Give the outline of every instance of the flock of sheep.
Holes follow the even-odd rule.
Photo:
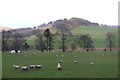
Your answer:
[[[10,53],[16,53],[15,50],[11,50]],[[16,51],[19,53],[21,53],[21,51],[19,50]]]
[[[17,70],[21,69],[21,71],[26,71],[30,70],[41,69],[42,67],[42,65],[38,64],[35,65],[31,64],[29,65],[22,66],[18,65],[13,65],[13,67],[16,71]],[[61,65],[63,61],[61,60],[60,60],[57,65],[57,70],[61,70],[62,69]],[[78,61],[74,61],[74,63],[78,63]]]
[[[21,71],[26,71],[30,70],[41,69],[42,67],[42,65],[38,64],[32,64],[23,66],[17,65],[13,65],[13,68],[17,70],[21,69]],[[57,63],[57,70],[61,70],[62,68],[61,64],[64,62],[61,60]],[[11,53],[15,53],[14,49],[13,51],[12,49]],[[76,61],[75,59],[74,63],[78,63],[77,59]],[[22,52],[18,50],[18,53]],[[89,63],[92,64],[94,64],[94,62]],[[35,55],[35,53],[32,54]],[[74,56],[75,58],[77,57],[75,56]],[[58,56],[57,54],[56,57]],[[26,56],[26,55],[25,54],[25,56]],[[62,56],[63,58],[63,55]]]
[[[32,64],[23,66],[17,65],[13,65],[13,68],[16,70],[20,70],[21,68],[21,71],[26,71],[30,70],[41,69],[42,67],[42,65],[38,64],[33,65],[35,64]],[[57,63],[57,70],[61,70],[62,68],[61,64],[64,62],[61,60]],[[78,63],[77,59],[76,61],[75,59],[74,63]],[[63,56],[63,55],[62,54],[62,56]],[[75,55],[75,57],[76,57],[76,56]]]
[[[31,64],[29,65],[22,66],[18,65],[13,65],[13,68],[17,70],[21,69],[21,71],[26,71],[30,70],[41,69],[42,67],[42,65],[38,64],[35,65]]]

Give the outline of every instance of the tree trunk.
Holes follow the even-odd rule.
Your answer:
[[[110,39],[110,52],[112,51],[112,44],[111,43],[112,43]]]

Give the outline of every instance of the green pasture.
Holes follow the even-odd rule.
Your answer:
[[[58,52],[49,52],[51,53],[46,52],[42,53],[38,51],[26,51],[28,52],[17,53],[11,53],[7,52],[2,54],[2,77],[5,78],[117,78],[118,76],[118,52],[116,51],[109,52],[97,51],[87,52],[83,51],[77,52],[64,52],[66,53]],[[36,64],[40,64],[43,66],[42,69],[33,70],[25,71],[21,72],[21,70],[15,70],[12,65],[15,65],[13,64],[17,65],[21,65]],[[63,63],[61,64],[62,68],[62,70],[60,71],[57,70],[56,67],[59,60],[63,60]],[[76,65],[74,62],[76,59],[78,62]],[[94,62],[94,64],[89,64],[92,62]],[[32,55],[32,53],[35,53],[35,55]],[[75,55],[76,57],[76,58],[74,57]],[[63,58],[62,56],[63,54]],[[26,55],[28,56],[25,56]]]

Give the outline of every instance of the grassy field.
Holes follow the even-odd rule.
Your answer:
[[[46,53],[48,52],[42,53],[38,51],[27,51],[29,52],[24,53],[26,52],[19,54],[5,53],[4,52],[2,56],[3,60],[2,68],[3,72],[2,77],[5,78],[117,78],[118,76],[118,55],[117,51],[108,52],[98,51],[100,52],[96,51],[88,52],[88,53],[84,51],[78,52],[68,52],[64,53],[60,52]],[[30,70],[26,72],[21,72],[21,70],[16,70],[11,66],[14,64],[22,65],[31,64],[39,64],[43,65],[43,68],[39,70]],[[61,58],[63,61],[62,66],[62,70],[60,71],[56,70],[57,63]],[[74,62],[74,60],[77,60],[78,62],[76,65]],[[91,64],[89,63],[93,62],[96,64]],[[35,55],[32,55],[32,53],[35,53]],[[77,56],[76,58],[73,56]],[[63,58],[62,56],[63,54]],[[102,55],[103,54],[105,55]],[[26,55],[28,56],[25,56]]]

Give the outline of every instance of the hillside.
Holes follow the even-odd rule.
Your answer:
[[[90,34],[94,43],[94,46],[97,48],[102,48],[106,47],[106,40],[105,42],[106,38],[106,33],[111,32],[115,33],[117,36],[117,37],[118,38],[118,33],[118,28],[114,28],[104,27],[90,26],[80,26],[78,27],[77,27],[73,29],[71,29],[71,33],[74,35],[89,34]],[[34,35],[34,37],[32,36],[27,38],[28,41],[27,42],[31,45],[35,45],[35,39],[36,39]],[[57,42],[55,42],[54,46],[55,44],[55,48],[59,48],[57,47],[61,44]],[[51,28],[50,30],[51,32],[54,31],[56,30],[52,30],[55,28]],[[117,39],[117,40],[116,43],[116,48],[118,44],[118,39]],[[69,41],[68,46],[70,46],[71,42],[70,43]]]
[[[11,32],[15,32],[23,34],[28,34],[29,32],[29,34],[33,32],[35,32],[35,30],[43,31],[48,28],[52,30],[53,33],[56,32],[56,29],[61,29],[59,28],[64,29],[66,28],[71,30],[72,29],[76,27],[83,26],[99,26],[99,24],[97,23],[93,23],[89,21],[84,19],[78,18],[72,17],[74,18],[68,19],[70,20],[65,19],[61,19],[54,21],[50,22],[47,24],[38,25],[38,26],[34,28],[29,28],[31,27],[27,28],[23,28],[13,29],[15,30],[7,29],[11,31]]]
[[[111,27],[101,26],[97,23],[93,23],[89,21],[84,19],[78,18],[72,17],[74,18],[68,19],[70,20],[64,19],[57,20],[55,21],[47,23],[49,24],[44,24],[44,25],[32,28],[28,27],[30,28],[22,28],[10,30],[9,31],[13,33],[20,33],[26,38],[28,43],[31,45],[35,45],[36,41],[35,43],[36,35],[37,35],[41,33],[46,29],[49,28],[52,34],[53,33],[54,33],[61,29],[67,32],[66,30],[70,29],[69,30],[71,31],[72,35],[90,34],[93,40],[95,47],[100,48],[107,47],[105,46],[106,44],[105,40],[106,38],[106,33],[111,32],[115,33],[117,36],[118,37],[118,27]],[[54,45],[56,48],[60,45],[58,44],[60,43],[56,42],[58,40],[56,40]],[[72,42],[70,42],[69,41],[68,46],[70,46]],[[118,38],[117,40],[116,43],[116,48],[118,43]]]
[[[70,31],[75,35],[88,34],[90,34],[94,42],[95,47],[101,47],[99,48],[105,47],[106,43],[105,39],[106,41],[106,33],[111,32],[116,34],[117,35],[117,39],[118,37],[118,28],[115,28],[103,27],[89,26],[81,26],[76,28],[75,28],[72,30]],[[118,43],[118,39],[117,40],[116,43],[116,48]]]

